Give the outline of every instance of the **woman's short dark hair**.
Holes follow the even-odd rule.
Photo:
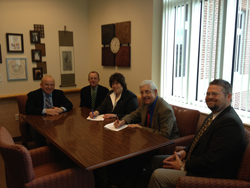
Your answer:
[[[120,73],[114,73],[114,74],[110,76],[109,83],[109,84],[112,89],[112,83],[114,83],[116,81],[120,83],[124,90],[128,89],[127,88],[127,85],[125,81],[125,77]]]

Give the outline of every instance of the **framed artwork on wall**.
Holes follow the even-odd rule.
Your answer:
[[[41,80],[43,76],[43,69],[41,68],[33,68],[33,80]]]
[[[32,62],[41,62],[42,60],[41,50],[39,49],[33,49],[31,50]]]
[[[2,58],[1,47],[1,43],[0,45],[0,63],[2,63]]]
[[[36,44],[36,43],[40,43],[40,31],[30,31],[30,42]]]
[[[60,52],[61,68],[61,74],[71,74],[75,73],[74,68],[74,56],[73,47],[60,47]]]
[[[7,52],[22,53],[24,52],[23,41],[23,34],[10,33],[6,33],[6,38],[7,48]]]
[[[40,37],[43,38],[45,37],[44,30],[44,25],[36,24],[34,24],[34,30],[36,31],[40,31]]]
[[[37,68],[42,68],[43,72],[43,74],[47,74],[47,68],[46,61],[42,61],[44,62],[37,62]]]
[[[42,56],[46,56],[45,45],[46,44],[43,43],[39,44],[35,44],[35,49],[40,49],[41,50],[41,54]]]
[[[26,80],[28,79],[27,72],[27,59],[25,58],[6,58],[7,68],[7,77],[9,81],[12,80]]]

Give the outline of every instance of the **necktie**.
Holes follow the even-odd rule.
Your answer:
[[[50,95],[47,94],[46,97],[46,109],[48,109],[52,108],[51,102],[50,99]]]
[[[95,98],[96,100],[95,90],[92,90],[91,99],[91,104],[93,111],[95,108]]]
[[[150,127],[150,115],[149,108],[147,108],[147,127]]]
[[[191,155],[192,152],[194,148],[198,141],[201,137],[207,128],[208,128],[212,121],[213,116],[210,116],[202,127],[199,132],[195,137],[189,149],[187,156],[187,160],[190,159]]]

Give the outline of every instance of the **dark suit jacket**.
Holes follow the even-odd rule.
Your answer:
[[[230,106],[225,109],[215,118],[199,140],[196,145],[191,155],[191,159],[186,161],[185,167],[187,171],[187,175],[216,178],[226,178],[228,179],[235,178],[239,165],[242,156],[245,148],[245,133],[243,124],[239,117],[231,106]],[[184,149],[187,153],[190,146]],[[211,113],[207,118],[212,115]]]
[[[89,86],[91,85],[87,86],[81,89],[80,94],[81,103],[80,101],[80,107],[86,107],[90,109],[92,108],[91,102],[92,104],[91,97],[91,86]],[[107,88],[100,85],[98,85],[97,93],[96,95],[95,108],[92,110],[95,110],[102,102],[105,98],[107,94],[110,91]]]
[[[43,114],[42,113],[42,112],[44,104],[43,93],[41,87],[40,89],[33,91],[27,94],[28,96],[28,98],[26,104],[26,109],[25,107],[26,114],[37,115]],[[52,91],[52,96],[53,106],[58,107],[64,107],[69,111],[71,110],[73,106],[71,102],[69,101],[61,90],[54,89],[53,93]]]
[[[110,96],[110,94],[114,92],[112,89],[107,95],[103,102],[102,102],[100,106],[98,106],[96,110],[100,113],[98,114],[104,114],[108,113],[117,114],[118,117],[121,118],[127,114],[128,114],[137,109],[138,107],[138,103],[137,96],[132,92],[128,90],[123,90],[122,95],[113,111],[113,105]]]

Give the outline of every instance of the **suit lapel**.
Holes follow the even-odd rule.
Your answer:
[[[208,134],[209,131],[214,128],[215,125],[216,127],[217,121],[218,119],[231,109],[231,106],[230,106],[226,108],[214,119],[206,130],[198,141],[194,148],[194,149],[199,145],[202,138],[204,136],[207,134]],[[204,121],[202,125],[203,126],[204,124],[210,116],[211,114],[204,120]]]
[[[117,103],[113,111],[113,113],[117,113],[115,112],[120,110],[119,109],[122,107],[124,96],[126,95],[125,91],[123,91],[121,97]]]
[[[156,123],[157,123],[156,117],[157,115],[157,110],[158,112],[160,101],[159,103],[160,97],[158,96],[155,106],[153,115],[152,120],[152,122],[151,127],[154,128]]]
[[[141,111],[141,116],[142,124],[140,125],[145,126],[146,124],[146,120],[147,112],[147,108],[148,106],[143,103],[142,106],[143,104]]]

